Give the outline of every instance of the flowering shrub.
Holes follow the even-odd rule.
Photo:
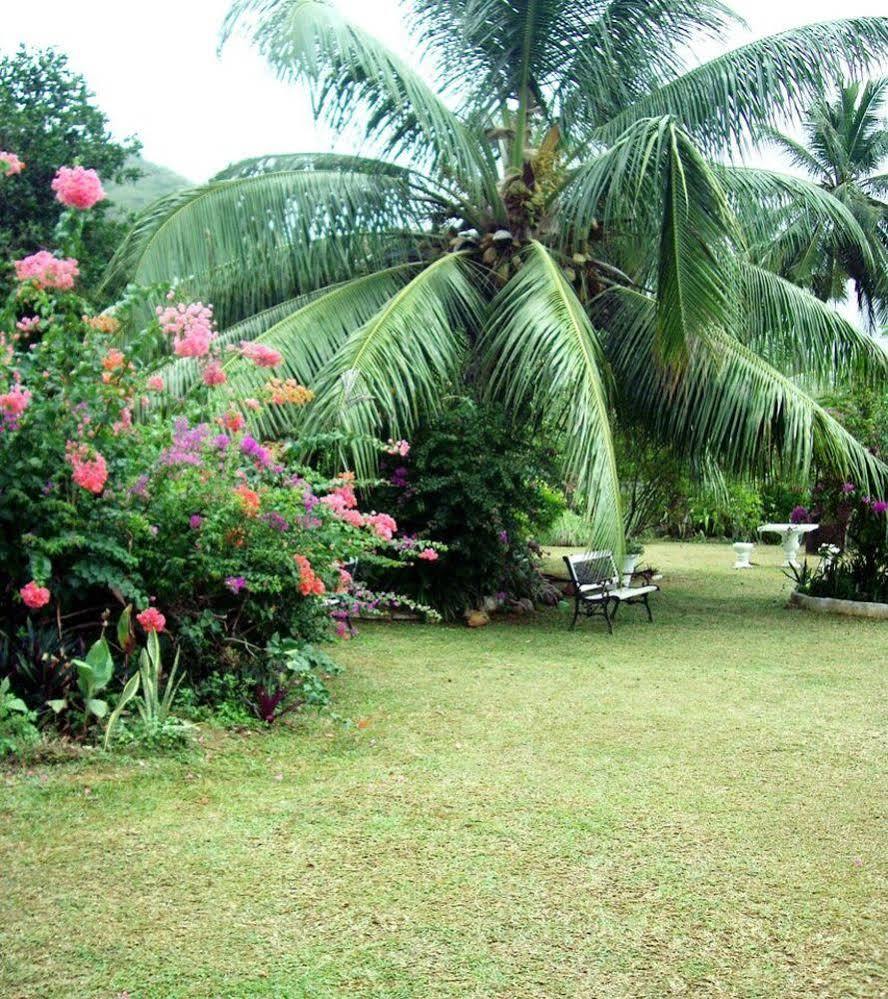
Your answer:
[[[549,591],[539,572],[539,558],[529,544],[533,535],[559,512],[548,503],[543,483],[547,467],[544,453],[515,432],[503,413],[465,398],[420,429],[412,442],[388,441],[383,468],[388,481],[373,497],[379,505],[391,509],[415,554],[415,566],[398,577],[396,584],[451,619],[491,597],[501,604],[522,598],[546,599]],[[446,545],[448,550],[441,554],[425,540],[430,536]],[[377,527],[384,532],[387,526],[384,520]]]
[[[398,522],[387,513],[361,509],[351,474],[326,479],[297,461],[294,444],[265,444],[250,433],[244,412],[234,408],[210,422],[208,398],[226,379],[211,305],[176,302],[172,296],[156,312],[150,328],[128,342],[122,337],[131,301],[97,315],[75,293],[78,260],[41,252],[16,263],[18,285],[0,316],[0,553],[6,575],[0,595],[0,632],[15,639],[0,659],[0,667],[32,710],[66,701],[77,675],[74,656],[83,656],[100,618],[112,603],[135,605],[134,619],[145,636],[171,633],[182,647],[192,683],[217,670],[235,670],[248,678],[255,712],[268,722],[293,705],[322,703],[322,676],[333,668],[315,646],[335,636],[351,637],[353,616],[391,608],[397,598],[387,594],[384,601],[354,586],[348,564],[390,569],[419,560],[428,565],[439,555],[435,545],[398,537]],[[139,346],[166,341],[170,355],[190,359],[202,372],[202,386],[185,402],[172,400]],[[53,189],[71,211],[60,227],[74,249],[81,217],[102,195],[101,184],[92,171],[60,170]],[[292,380],[271,377],[245,411],[271,406],[312,404],[313,392]],[[261,345],[245,344],[233,349],[268,371],[280,362],[280,354]],[[164,407],[151,405],[161,393]]]
[[[845,535],[845,545],[823,546],[821,563],[813,573],[807,567],[796,576],[797,587],[800,591],[813,596],[862,601],[888,602],[888,501],[861,494],[855,484],[846,481],[830,496],[823,483],[818,490],[818,502],[840,519]]]
[[[11,176],[22,172],[25,167],[25,163],[14,153],[6,151],[0,151],[0,177],[4,176]]]

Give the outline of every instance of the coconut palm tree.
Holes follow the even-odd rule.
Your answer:
[[[810,227],[810,221],[790,209],[787,218],[779,221],[777,237],[769,243],[766,259],[767,265],[797,283],[810,288],[822,300],[844,300],[849,279],[853,282],[859,305],[874,327],[888,320],[888,173],[879,171],[888,165],[888,123],[885,116],[888,82],[888,78],[863,83],[854,82],[841,86],[834,100],[821,100],[813,105],[804,123],[804,140],[800,142],[774,129],[764,129],[762,133],[788,154],[793,164],[809,174],[820,186],[842,202],[855,217],[865,235],[872,260],[867,260],[855,243],[848,244],[835,229]]]
[[[412,0],[412,24],[442,85],[439,89],[324,0],[235,0],[222,35],[244,30],[281,77],[309,86],[317,114],[338,129],[359,129],[378,156],[270,155],[233,165],[208,184],[161,200],[138,221],[111,270],[143,284],[172,279],[215,302],[229,343],[256,338],[283,352],[285,372],[316,389],[317,398],[297,426],[271,407],[253,418],[266,434],[344,432],[359,472],[373,467],[367,434],[402,437],[465,383],[532,425],[558,428],[566,477],[575,484],[596,543],[621,550],[622,520],[611,428],[614,419],[635,420],[691,458],[714,454],[724,468],[749,473],[805,472],[813,462],[869,482],[887,473],[805,390],[801,381],[885,380],[886,354],[820,300],[757,263],[751,252],[773,213],[793,203],[815,224],[832,227],[869,260],[869,243],[849,207],[814,183],[714,159],[747,139],[749,131],[801,110],[847,71],[867,68],[888,53],[888,18],[862,18],[794,29],[687,69],[683,54],[698,38],[721,34],[734,17],[718,0]],[[232,356],[227,389],[235,399],[256,394],[258,370]],[[183,391],[195,377],[187,361],[170,369],[169,382]]]

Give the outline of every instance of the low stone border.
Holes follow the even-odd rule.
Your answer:
[[[858,617],[888,621],[888,604],[884,603],[844,600],[835,598],[815,597],[793,591],[790,597],[790,605],[815,612]]]

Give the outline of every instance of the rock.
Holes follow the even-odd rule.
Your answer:
[[[486,626],[490,623],[490,618],[488,614],[483,611],[473,611],[468,614],[466,620],[468,627],[473,628],[478,628]]]

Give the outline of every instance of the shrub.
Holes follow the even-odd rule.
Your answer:
[[[334,668],[316,646],[337,634],[348,639],[352,608],[371,613],[378,600],[364,591],[353,594],[348,562],[387,568],[438,555],[436,546],[398,537],[398,525],[389,514],[358,510],[357,484],[348,472],[324,477],[297,459],[308,443],[268,445],[251,436],[247,419],[264,405],[308,406],[314,395],[302,386],[272,377],[281,356],[266,347],[233,348],[269,375],[244,410],[228,409],[211,397],[227,381],[211,306],[168,300],[145,330],[126,341],[121,320],[131,317],[138,294],[97,316],[76,293],[76,248],[84,213],[101,193],[101,182],[87,171],[59,172],[59,189],[74,207],[61,221],[68,257],[42,253],[16,266],[20,282],[0,314],[0,553],[7,575],[0,593],[0,667],[32,710],[56,709],[60,727],[85,738],[106,715],[132,671],[114,672],[111,647],[97,633],[105,630],[109,605],[134,605],[140,631],[150,636],[172,631],[183,648],[183,659],[195,684],[219,668],[242,672],[255,711],[267,722],[298,706],[322,707],[329,697],[322,681]],[[158,344],[196,369],[196,389],[183,399],[171,398],[155,368]],[[161,732],[163,720],[150,712],[149,680],[159,669],[149,655],[137,700],[145,733]],[[128,658],[131,621],[117,651]]]
[[[812,571],[806,563],[803,569],[794,575],[799,591],[812,596],[861,601],[888,602],[888,502],[867,496],[860,496],[853,483],[846,483],[830,504],[846,513],[846,541],[844,547],[824,546],[821,550],[823,557],[817,569]]]
[[[499,599],[545,596],[548,592],[540,574],[538,551],[531,548],[531,540],[558,516],[564,504],[545,484],[550,470],[547,453],[530,439],[532,434],[514,426],[500,409],[458,397],[438,416],[425,422],[416,432],[409,453],[394,444],[382,468],[389,481],[374,493],[374,500],[395,512],[406,536],[412,535],[419,555],[413,568],[397,573],[397,587],[453,618],[491,596]],[[447,545],[439,560],[421,555],[428,537]]]

